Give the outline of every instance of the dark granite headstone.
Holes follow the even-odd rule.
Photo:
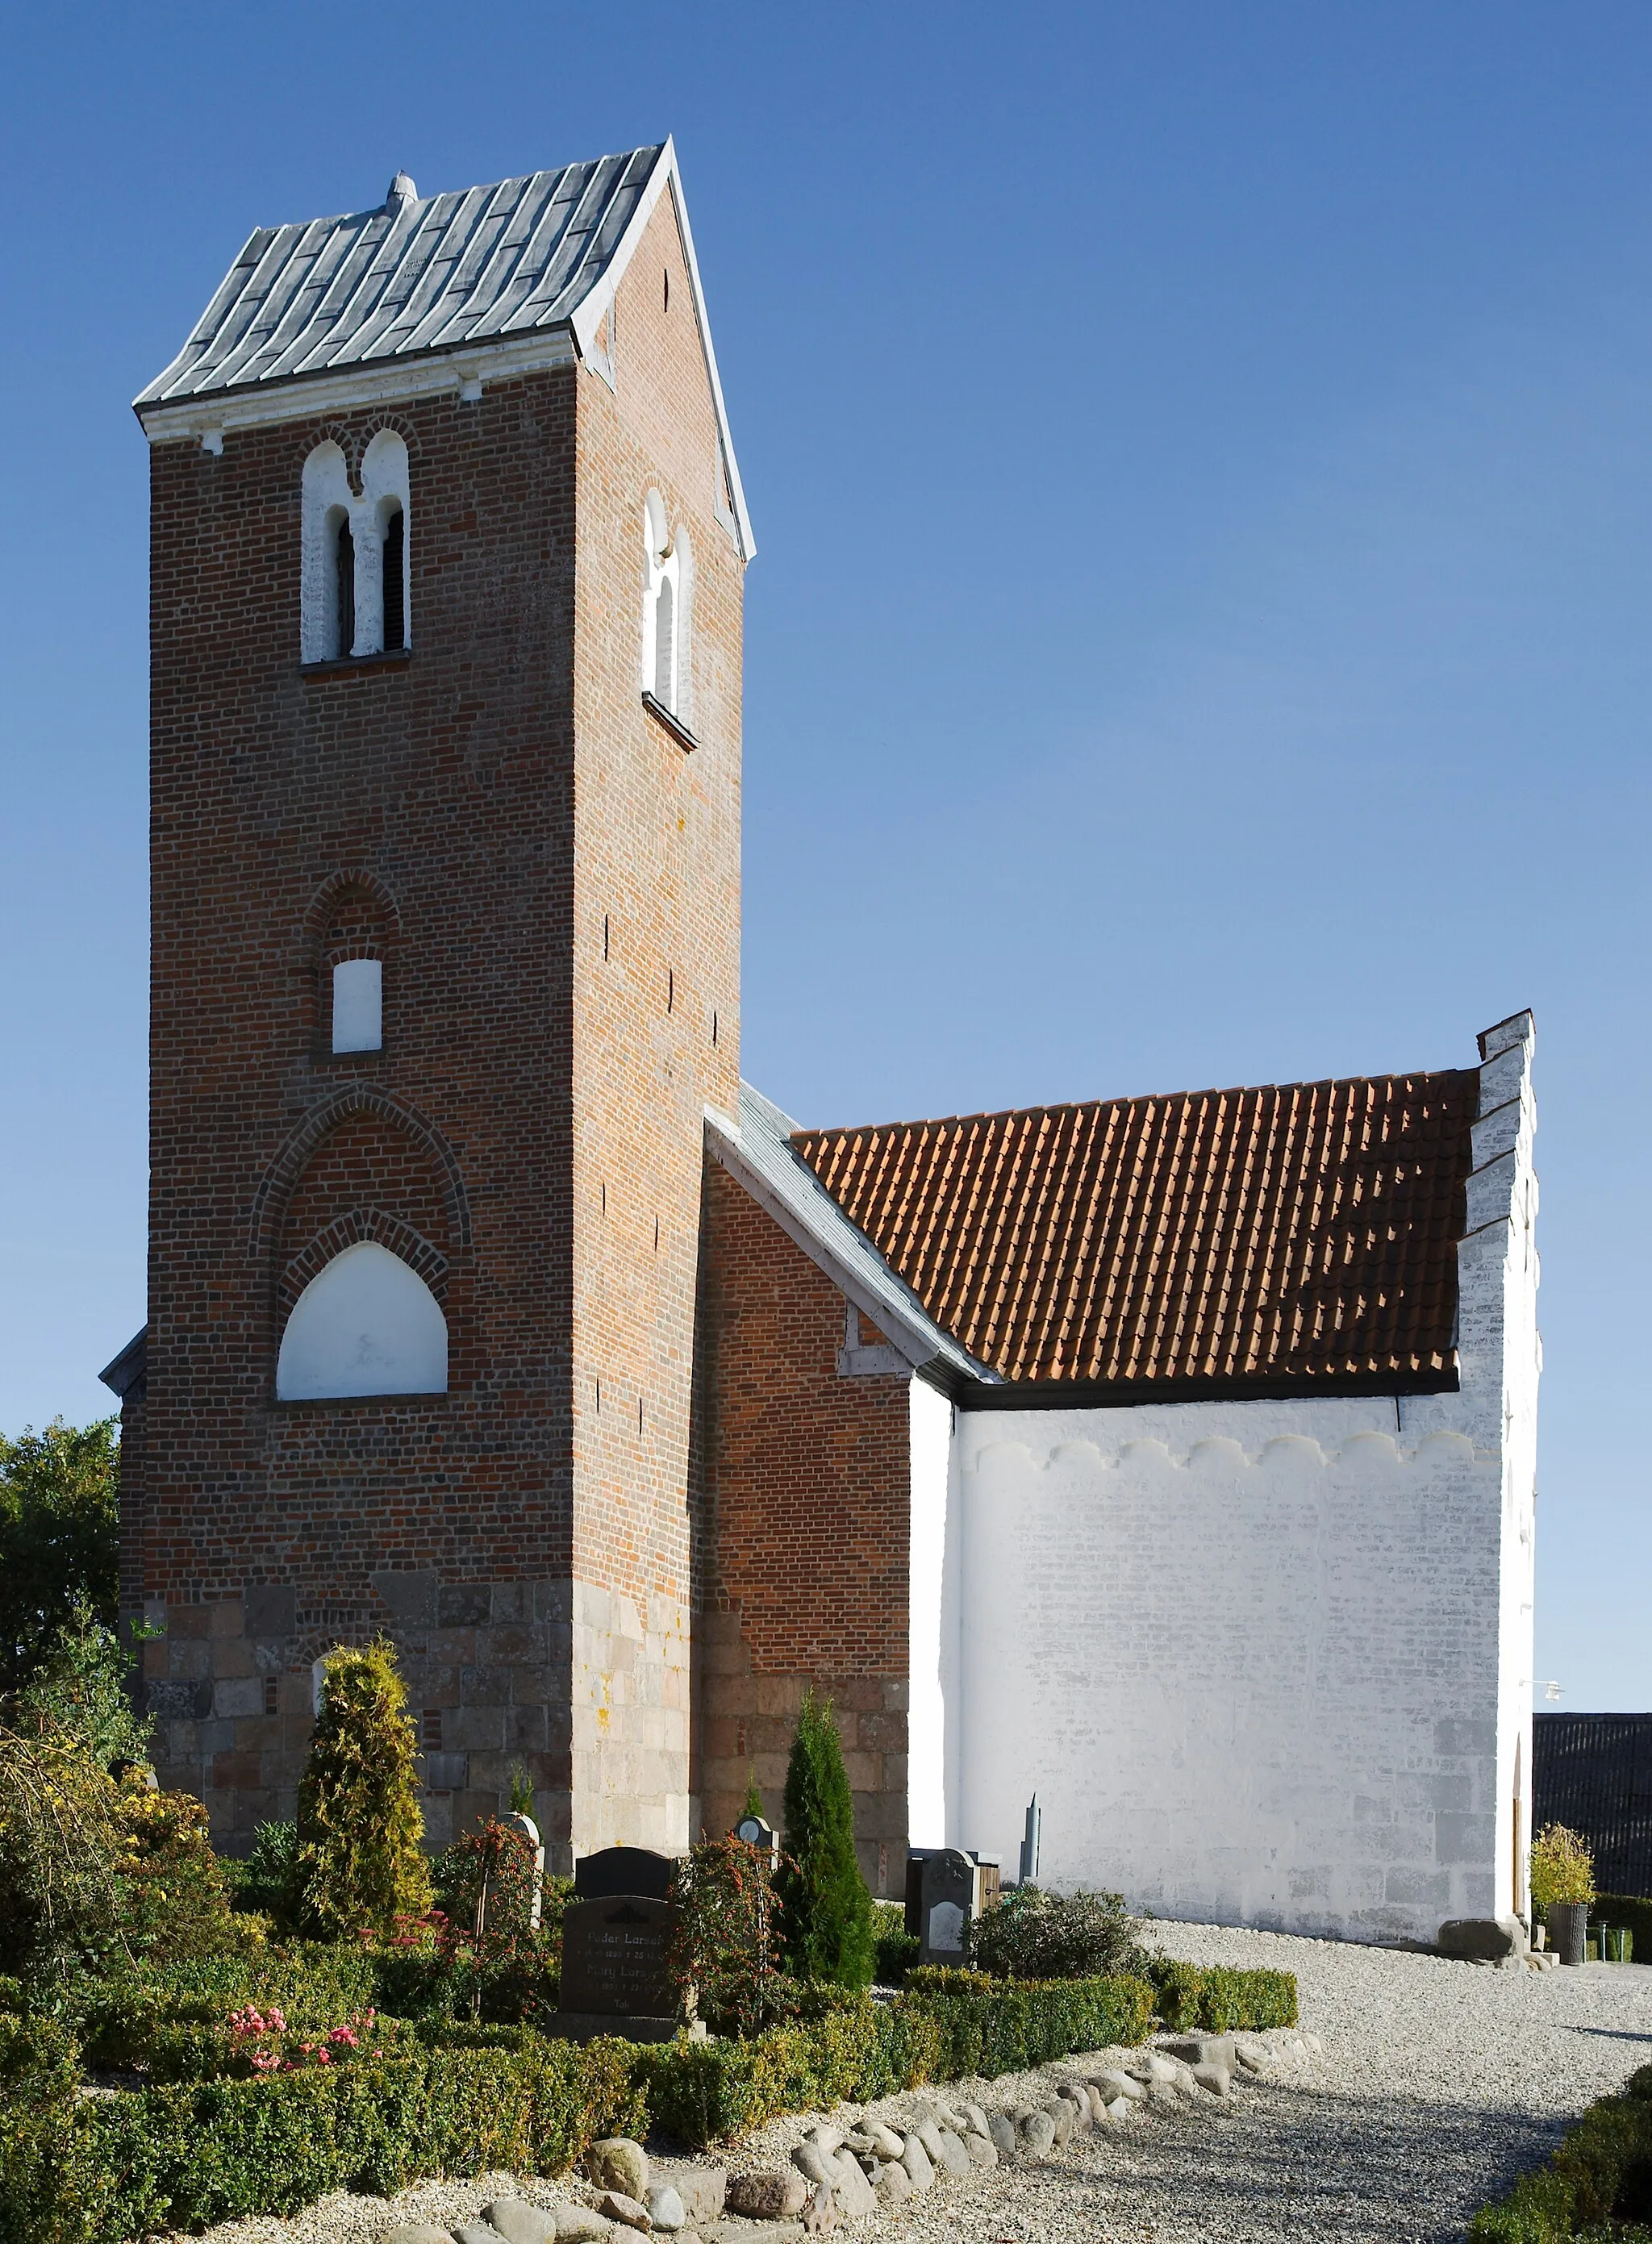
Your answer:
[[[645,1849],[615,1846],[576,1859],[574,1869],[575,1897],[582,1901],[629,1895],[647,1896],[660,1901],[668,1900],[677,1865],[675,1859]]]
[[[563,2011],[613,2017],[675,2018],[678,1996],[667,1968],[667,1950],[678,1916],[674,1905],[651,1896],[631,1894],[573,1902],[565,1909],[559,2007]]]
[[[978,1867],[968,1855],[950,1848],[928,1855],[922,1864],[920,1912],[920,1964],[960,1967],[965,1963],[967,1929],[978,1911]]]

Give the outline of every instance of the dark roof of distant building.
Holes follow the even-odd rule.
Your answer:
[[[1585,1838],[1593,1852],[1594,1882],[1601,1894],[1652,1898],[1652,1713],[1597,1714],[1543,1712],[1534,1715],[1533,1760],[1534,1829],[1559,1822]]]
[[[796,1131],[792,1146],[938,1326],[1013,1389],[1073,1388],[1146,1399],[1214,1393],[1347,1391],[1363,1387],[1455,1385],[1456,1244],[1463,1234],[1479,1071],[1454,1071],[1107,1100],[863,1128]]]

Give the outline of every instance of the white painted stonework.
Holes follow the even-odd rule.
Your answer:
[[[1030,1795],[1043,1805],[1043,1882],[1107,1886],[1163,1916],[1351,1937],[1433,1936],[1446,1917],[1521,1910],[1529,1783],[1537,1331],[1530,1017],[1523,1015],[1487,1035],[1459,1281],[1459,1393],[958,1414],[951,1448],[944,1581],[938,1595],[926,1562],[927,1619],[913,1613],[912,1842],[929,1839],[936,1767],[932,1739],[916,1718],[929,1677],[944,1706],[945,1840],[1014,1862]],[[913,1556],[933,1546],[932,1503],[914,1476]]]
[[[384,631],[383,556],[386,526],[397,510],[403,517],[403,646],[412,645],[410,536],[411,532],[408,454],[404,440],[395,430],[380,429],[369,442],[361,461],[361,493],[351,490],[343,450],[331,440],[314,448],[302,470],[301,618],[301,659],[307,662],[333,659],[339,654],[335,558],[338,525],[348,519],[355,551],[355,636],[349,653],[357,657],[383,652]]]

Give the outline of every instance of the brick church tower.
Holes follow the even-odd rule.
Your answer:
[[[166,1626],[144,1649],[163,1781],[198,1790],[232,1851],[291,1802],[312,1715],[312,1663],[337,1641],[394,1637],[422,1725],[431,1840],[497,1805],[525,1766],[554,1862],[616,1841],[680,1848],[698,1828],[690,1693],[705,1539],[695,1497],[694,1325],[705,1110],[738,1111],[741,580],[752,548],[674,153],[670,145],[423,200],[402,174],[378,210],[254,233],[179,359],[136,402],[152,461],[152,1028],[151,1258],[147,1330],[108,1371],[125,1405],[122,1602]]]

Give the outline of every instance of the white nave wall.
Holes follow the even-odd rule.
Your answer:
[[[947,1733],[947,1837],[1015,1862],[1028,1795],[1041,1796],[1045,1881],[1105,1885],[1163,1915],[1363,1938],[1433,1936],[1442,1919],[1523,1907],[1518,1868],[1530,1766],[1531,1586],[1538,1342],[1529,1016],[1487,1034],[1459,1281],[1459,1392],[1439,1395],[958,1414],[951,1444],[943,1612],[958,1624],[925,1635],[940,1653]]]

